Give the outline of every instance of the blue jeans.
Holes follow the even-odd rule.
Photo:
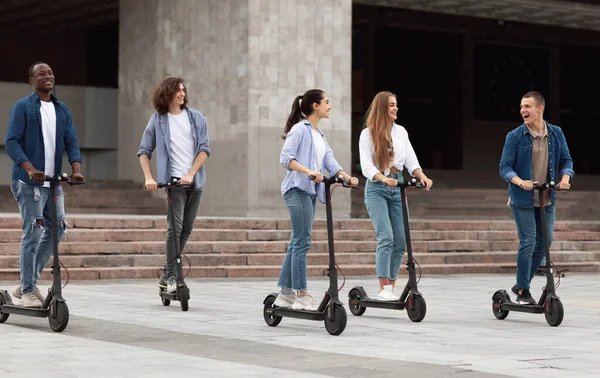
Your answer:
[[[307,262],[306,255],[311,246],[311,235],[316,207],[316,196],[294,187],[287,191],[283,197],[290,213],[290,217],[292,229],[291,237],[281,269],[280,276],[278,282],[279,287],[298,291],[307,289]]]
[[[528,208],[521,208],[513,205],[512,208],[520,241],[518,249],[517,260],[516,287],[519,289],[529,289],[531,281],[545,256],[545,252],[543,246],[543,240],[540,207]],[[552,243],[555,218],[555,205],[550,205],[545,207],[546,221],[548,237],[548,249]]]
[[[367,180],[365,191],[364,200],[370,218],[376,232],[377,243],[376,256],[376,274],[378,278],[386,278],[390,280],[396,280],[406,247],[405,231],[404,229],[401,196],[399,188],[393,188],[387,187],[383,182],[371,182]],[[401,174],[393,174],[389,176],[399,181],[403,181]]]
[[[22,220],[22,228],[23,234],[21,239],[20,258],[20,269],[21,287],[23,293],[33,292],[40,276],[52,253],[52,235],[51,207],[50,188],[29,185],[19,181],[12,181],[11,190],[18,204]],[[56,201],[57,219],[59,223],[58,232],[58,240],[62,239],[65,229],[65,224],[64,194],[63,189],[59,186],[56,192]]]

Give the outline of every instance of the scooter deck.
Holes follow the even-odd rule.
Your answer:
[[[275,316],[295,318],[305,319],[319,321],[323,321],[324,312],[314,311],[300,310],[296,310],[289,308],[279,307],[275,307],[269,310]]]
[[[6,304],[1,306],[0,307],[0,311],[1,313],[22,315],[27,316],[43,318],[48,317],[49,313],[49,308],[34,308],[18,306],[13,304]]]
[[[545,308],[543,304],[541,305],[537,303],[535,304],[522,304],[511,301],[510,297],[506,291],[502,291],[505,297],[505,302],[494,304],[499,306],[503,310],[520,312],[533,313],[538,313],[540,314],[545,313]]]
[[[383,301],[367,297],[360,299],[358,304],[362,307],[368,307],[388,309],[399,310],[404,310],[406,307],[406,302],[399,301]]]

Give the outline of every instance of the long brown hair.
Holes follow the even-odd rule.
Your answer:
[[[153,90],[151,96],[151,103],[157,112],[162,115],[167,114],[169,109],[169,104],[179,89],[179,85],[183,83],[185,96],[184,97],[184,102],[181,106],[181,110],[188,104],[188,98],[187,89],[183,79],[179,77],[167,77],[160,82]]]
[[[396,95],[388,91],[382,91],[375,96],[366,114],[366,122],[365,127],[369,129],[374,145],[374,154],[373,158],[375,166],[382,172],[392,164],[394,156],[393,145],[391,137],[391,126],[393,122],[388,113],[388,103],[390,95],[396,98]]]

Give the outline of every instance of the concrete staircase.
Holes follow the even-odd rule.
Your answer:
[[[67,220],[72,226],[60,245],[61,261],[68,269],[70,279],[84,280],[107,279],[158,278],[164,259],[166,220],[164,216],[73,215]],[[184,270],[190,278],[205,277],[277,277],[290,235],[289,220],[267,219],[198,218],[193,233],[185,251]],[[414,252],[423,274],[438,273],[514,273],[517,237],[513,221],[495,221],[485,220],[469,221],[413,219],[411,225]],[[583,272],[600,272],[600,221],[560,222],[556,223],[555,241],[552,247],[554,263],[562,269]],[[337,263],[347,276],[360,275],[375,276],[375,234],[368,219],[335,220],[335,243]],[[17,214],[4,215],[0,220],[0,280],[18,280],[21,219]],[[326,274],[328,260],[325,221],[317,219],[313,233],[313,246],[308,256],[308,275],[321,276]],[[46,269],[43,279],[50,279],[50,270]]]

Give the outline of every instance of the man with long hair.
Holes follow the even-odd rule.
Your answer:
[[[157,150],[157,176],[159,184],[166,184],[175,180],[183,186],[171,188],[169,193],[168,210],[168,217],[173,216],[173,222],[169,218],[166,245],[166,262],[158,286],[169,292],[175,292],[177,285],[175,274],[177,250],[174,249],[174,239],[182,252],[192,231],[202,195],[203,186],[207,180],[204,164],[210,154],[208,133],[204,116],[198,111],[187,107],[188,98],[183,79],[176,77],[167,77],[154,90],[151,97],[152,104],[156,111],[151,117],[143,134],[138,155],[145,179],[145,190],[156,191],[158,186],[157,182],[152,175],[150,160],[155,149]]]

